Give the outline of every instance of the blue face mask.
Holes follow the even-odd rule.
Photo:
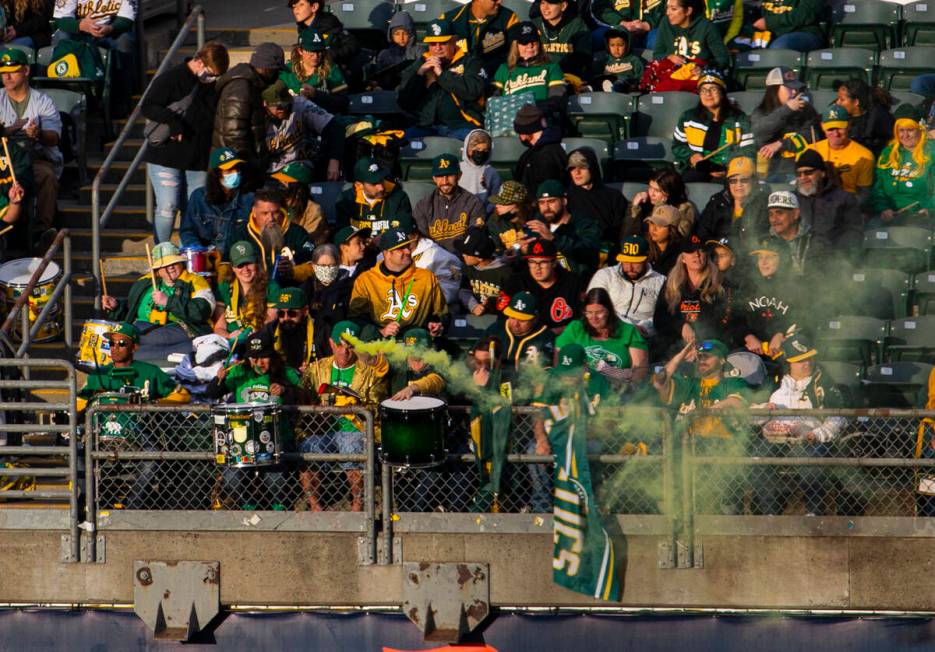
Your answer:
[[[228,189],[234,189],[238,188],[241,182],[241,174],[239,171],[235,171],[235,172],[222,176],[221,182],[224,187]]]

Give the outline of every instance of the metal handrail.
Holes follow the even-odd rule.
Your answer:
[[[101,256],[100,229],[106,225],[128,185],[133,175],[139,167],[148,145],[145,139],[103,212],[101,214],[100,188],[118,154],[129,137],[135,123],[140,116],[142,104],[148,97],[152,87],[151,82],[144,90],[138,102],[128,118],[125,126],[117,138],[95,177],[92,183],[91,211],[92,247],[92,275],[94,280],[95,308],[100,310],[101,274],[98,262]],[[205,44],[205,15],[202,5],[195,5],[163,59],[155,74],[154,79],[167,70],[192,29],[192,25],[196,25],[197,45],[200,50]]]
[[[71,291],[72,263],[70,234],[68,229],[62,229],[58,233],[11,309],[0,329],[0,339],[14,354],[14,358],[22,358],[32,343],[33,339],[45,323],[60,298],[64,299],[64,313],[65,345],[70,348],[73,342],[72,323],[72,300]],[[35,321],[30,324],[28,310],[22,310],[60,246],[63,251],[63,265],[62,276],[57,283],[52,294]],[[9,332],[21,312],[23,339],[18,348],[14,347],[9,338]]]

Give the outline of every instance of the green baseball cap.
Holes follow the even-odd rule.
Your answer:
[[[0,73],[16,72],[25,67],[29,67],[29,62],[27,56],[24,51],[14,48],[0,50]]]
[[[380,249],[384,251],[391,251],[409,244],[413,241],[411,234],[396,228],[391,228],[384,231],[380,239]]]
[[[280,290],[275,302],[275,309],[299,309],[307,307],[308,301],[304,291],[300,288],[292,287],[287,287]]]
[[[728,356],[729,350],[726,344],[716,339],[708,339],[710,340],[705,340],[698,344],[697,351],[700,354],[714,355],[724,359]]]
[[[454,35],[448,22],[439,18],[430,22],[426,28],[423,43],[445,43],[452,39]]]
[[[448,153],[444,153],[434,158],[433,163],[432,176],[438,176],[457,175],[460,171],[460,162],[458,158],[453,155]]]
[[[227,148],[216,148],[211,151],[209,161],[209,168],[227,170],[238,164],[244,163],[244,161],[238,157],[237,153],[233,149]]]
[[[316,30],[311,28],[306,28],[300,33],[299,37],[298,46],[303,50],[310,52],[319,52],[327,50],[325,40],[321,34]]]
[[[553,370],[554,373],[560,375],[567,375],[579,373],[585,368],[587,361],[587,356],[584,348],[580,344],[571,343],[563,347],[558,351],[557,362]]]
[[[566,192],[561,182],[554,179],[551,179],[544,181],[538,186],[536,194],[536,199],[564,197],[566,196]]]
[[[332,329],[330,339],[334,342],[339,343],[343,341],[348,341],[346,336],[350,336],[359,339],[361,330],[359,325],[352,321],[345,320],[336,323]]]
[[[537,316],[538,302],[535,296],[528,292],[523,291],[517,293],[511,298],[507,307],[503,309],[503,315],[522,321],[528,321],[533,319]]]
[[[375,159],[369,158],[365,158],[360,160],[355,164],[354,171],[354,179],[359,182],[375,184],[384,181],[388,175],[388,171]]]
[[[138,343],[140,335],[138,329],[134,324],[126,322],[120,322],[113,331],[105,334],[106,339],[111,339],[113,335],[122,335],[131,339],[133,343]]]
[[[430,336],[427,330],[420,328],[413,328],[406,331],[404,336],[403,341],[406,346],[418,346],[427,347],[430,343]]]
[[[352,226],[348,226],[336,232],[332,242],[336,245],[346,244],[353,236],[358,236],[365,240],[372,235],[372,229],[368,228],[358,229]]]
[[[264,89],[261,94],[262,100],[267,104],[273,106],[291,105],[293,97],[288,88],[282,80],[278,80]]]
[[[238,241],[232,245],[230,252],[230,262],[233,267],[238,267],[243,264],[248,263],[256,263],[258,260],[258,255],[256,249],[252,243],[248,241]]]
[[[305,164],[297,162],[292,162],[270,176],[280,181],[284,184],[297,183],[305,185],[311,184],[312,176],[310,168]]]
[[[830,106],[822,115],[821,122],[822,126],[827,129],[836,128],[843,128],[848,126],[849,120],[849,115],[843,107],[835,104]]]

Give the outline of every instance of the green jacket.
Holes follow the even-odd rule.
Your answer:
[[[700,17],[692,20],[687,28],[675,27],[666,20],[662,20],[659,26],[653,54],[654,60],[662,59],[672,54],[677,54],[686,58],[703,60],[707,65],[722,70],[728,70],[730,66],[730,55],[724,44],[721,34],[711,21],[706,18]]]
[[[520,20],[512,10],[501,5],[496,15],[481,21],[475,18],[470,11],[471,2],[440,15],[439,20],[446,20],[453,33],[457,36],[459,49],[468,53],[479,59],[488,76],[492,76],[498,66],[506,60],[512,42],[515,38]]]
[[[722,41],[726,44],[740,34],[743,27],[744,18],[743,0],[706,0],[707,11],[706,16],[714,25],[722,37]]]
[[[925,208],[931,213],[935,208],[935,144],[926,141],[924,152],[929,161],[924,166],[920,166],[912,159],[912,154],[896,143],[887,146],[881,153],[877,161],[873,184],[870,197],[873,210],[876,214],[888,209],[897,210],[918,202],[912,209],[908,209],[907,214]],[[893,147],[899,148],[899,164],[895,169],[886,167]]]
[[[559,253],[559,260],[565,259],[566,267],[583,278],[589,278],[596,270],[599,264],[601,233],[601,228],[597,221],[584,215],[573,214],[568,223],[558,226],[553,232],[554,242]]]
[[[179,387],[178,383],[155,365],[147,362],[134,360],[130,363],[130,367],[135,373],[135,377],[120,371],[116,374],[113,364],[109,364],[88,375],[85,385],[78,394],[80,398],[89,399],[103,392],[120,392],[123,388],[130,387],[138,389],[142,392],[144,401],[154,401],[169,396]]]
[[[539,31],[542,41],[543,48],[552,62],[560,65],[561,69],[565,72],[584,78],[591,65],[592,59],[592,43],[590,31],[580,17],[576,17],[569,19],[563,17],[557,26],[552,26],[546,23],[542,17],[538,17],[533,21]]]
[[[746,426],[741,420],[731,416],[694,416],[692,412],[710,407],[728,398],[737,397],[745,403],[749,403],[749,390],[745,382],[739,378],[723,376],[712,381],[677,374],[669,380],[663,394],[662,400],[665,404],[678,407],[681,414],[685,416],[690,434],[704,438],[735,439],[746,431]]]
[[[487,76],[480,59],[470,54],[466,54],[459,50],[436,81],[429,83],[426,77],[416,74],[429,54],[414,62],[404,74],[398,95],[398,103],[401,108],[416,115],[416,124],[421,127],[430,127],[436,125],[445,125],[451,129],[483,127],[483,105]]]
[[[625,0],[598,0],[592,4],[592,12],[600,21],[612,26],[617,26],[624,22],[640,19],[647,22],[654,28],[658,27],[660,20],[665,18],[665,3],[661,0]]]
[[[765,0],[762,4],[762,11],[768,31],[772,32],[774,38],[792,32],[806,32],[819,36],[823,36],[820,24],[826,10],[827,3],[822,0]]]
[[[745,114],[737,110],[724,111],[724,120],[720,123],[715,123],[708,111],[699,106],[683,113],[676,125],[673,136],[673,152],[677,165],[681,169],[690,168],[690,158],[695,154],[708,155],[729,143],[738,143],[726,148],[707,160],[714,164],[726,166],[730,159],[739,156],[756,157],[753,135],[749,119]]]
[[[166,308],[169,323],[179,323],[192,338],[211,332],[210,320],[215,306],[215,299],[210,287],[203,277],[183,271],[171,290]],[[136,281],[131,287],[126,301],[119,302],[117,308],[108,312],[108,320],[135,322],[142,303],[152,288],[151,275],[147,274]]]
[[[362,193],[355,184],[341,193],[335,205],[335,228],[340,229],[348,226],[352,226],[358,229],[371,228],[375,237],[391,226],[392,221],[404,216],[412,217],[412,206],[409,198],[401,186],[390,182],[383,182],[387,194],[383,200],[372,205],[367,203]]]

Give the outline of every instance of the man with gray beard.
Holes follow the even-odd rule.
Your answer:
[[[859,252],[863,237],[864,217],[860,210],[856,196],[837,187],[827,169],[826,163],[818,152],[806,149],[796,162],[796,184],[795,194],[798,200],[801,222],[809,227],[812,233],[823,238],[829,242],[833,250],[850,259]]]

